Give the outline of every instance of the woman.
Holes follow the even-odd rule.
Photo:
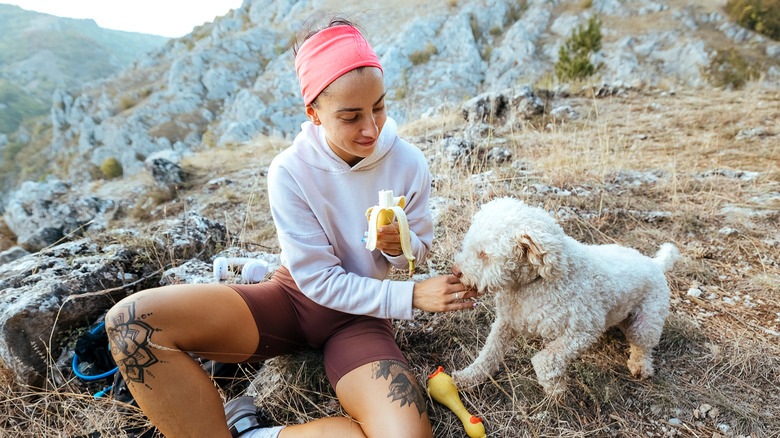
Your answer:
[[[268,176],[269,203],[280,241],[282,265],[268,282],[252,285],[176,285],[140,292],[125,299],[111,309],[106,319],[114,357],[140,407],[166,437],[347,437],[380,436],[431,437],[432,433],[423,395],[394,338],[389,318],[412,319],[414,308],[435,312],[473,308],[475,292],[467,291],[453,274],[418,282],[386,280],[392,266],[406,268],[397,224],[381,227],[377,234],[377,250],[368,252],[361,240],[366,229],[365,209],[376,204],[379,190],[390,190],[407,198],[405,209],[411,231],[413,252],[418,262],[428,254],[433,234],[429,208],[430,176],[423,153],[396,136],[396,123],[386,115],[382,67],[372,49],[355,27],[345,20],[334,20],[325,28],[309,35],[296,53],[296,66],[308,119],[291,146],[272,161]],[[255,410],[249,398],[235,399],[225,409],[216,388],[188,352],[221,362],[258,361],[293,351],[306,345],[322,349],[328,377],[349,418],[327,418],[288,427],[260,428],[252,414]]]

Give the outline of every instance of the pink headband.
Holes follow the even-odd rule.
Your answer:
[[[297,52],[295,64],[305,105],[309,105],[328,85],[345,73],[359,67],[366,66],[376,67],[382,70],[378,58],[368,43],[356,28],[346,25],[340,25],[323,29],[304,42]]]

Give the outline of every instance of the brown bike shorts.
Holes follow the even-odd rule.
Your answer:
[[[269,281],[255,284],[237,284],[229,286],[242,296],[253,314],[259,334],[259,342],[255,355],[249,361],[260,361],[299,350],[307,346],[322,350],[327,376],[334,390],[341,377],[361,366],[378,360],[393,360],[407,363],[396,342],[390,320],[341,312],[319,305],[307,297],[300,291],[286,267],[280,266]]]

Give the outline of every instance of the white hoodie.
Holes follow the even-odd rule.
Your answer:
[[[405,210],[411,231],[413,252],[418,266],[429,252],[433,237],[432,221],[428,205],[431,181],[426,159],[421,151],[398,137],[396,122],[388,117],[373,152],[352,168],[334,153],[327,144],[323,128],[306,121],[291,146],[274,158],[269,169],[268,178],[269,201],[281,248],[281,260],[302,292],[320,305],[347,313],[387,318],[411,319],[413,315],[412,302],[413,281],[391,281],[386,278],[392,266],[407,270],[409,264],[403,254],[393,257],[379,251],[368,251],[361,240],[367,229],[366,209],[377,204],[379,190],[392,190],[395,196],[406,196]]]

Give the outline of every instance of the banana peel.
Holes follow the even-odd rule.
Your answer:
[[[390,224],[397,218],[403,254],[407,259],[409,263],[409,275],[412,276],[414,271],[414,262],[415,258],[412,251],[411,239],[411,235],[407,219],[403,209],[405,206],[405,196],[394,197],[392,189],[379,191],[379,204],[369,208],[365,211],[368,222],[368,231],[366,241],[366,248],[372,252],[376,248],[378,228]]]

